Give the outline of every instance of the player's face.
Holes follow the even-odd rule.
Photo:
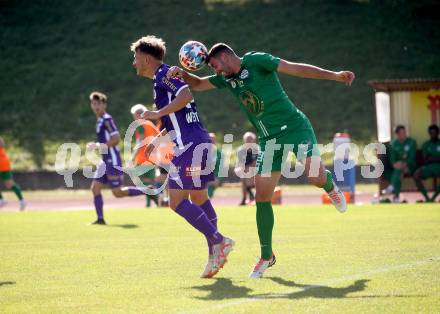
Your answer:
[[[404,141],[407,137],[406,130],[404,129],[400,129],[398,133],[397,131],[397,134],[396,134],[399,141]]]
[[[228,62],[227,57],[225,54],[221,54],[217,57],[213,58],[211,58],[209,64],[212,69],[219,75],[223,75],[225,77],[230,77],[234,75],[235,74],[232,68]]]
[[[102,116],[105,113],[106,109],[106,103],[98,100],[93,99],[90,104],[91,104],[91,108],[94,113],[98,116]]]
[[[142,112],[142,111],[138,111],[134,113],[133,116],[134,120],[139,120],[143,118],[141,116]]]
[[[141,52],[135,52],[134,54],[133,67],[136,69],[137,75],[142,76],[146,76],[146,75],[148,72],[148,68],[147,55]]]
[[[433,129],[429,131],[430,139],[433,140],[437,140],[437,139],[439,135],[439,133],[435,130]]]

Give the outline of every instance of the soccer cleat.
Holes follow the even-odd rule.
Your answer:
[[[27,202],[23,199],[19,201],[20,207],[19,206],[20,210],[20,211],[24,211],[27,205]]]
[[[7,206],[7,201],[3,199],[0,199],[0,208],[5,206],[6,204]]]
[[[393,185],[389,185],[389,186],[381,191],[382,194],[392,194],[394,191],[394,187]]]
[[[97,219],[97,220],[89,224],[92,225],[106,225],[106,223],[104,219]]]
[[[275,255],[271,255],[273,256],[268,260],[265,260],[261,258],[257,263],[254,268],[252,272],[250,273],[249,278],[253,279],[257,279],[262,277],[267,268],[271,267],[276,263],[276,259]]]
[[[214,263],[214,256],[210,254],[208,258],[208,261],[202,274],[201,273],[201,278],[211,278],[216,273],[215,271],[216,269],[218,273],[217,267]]]
[[[344,195],[334,183],[334,187],[333,190],[328,193],[328,195],[331,201],[338,211],[342,213],[346,211],[347,209],[347,207],[345,197]]]
[[[233,245],[234,247],[235,243],[232,239],[225,237],[221,240],[223,241],[213,246],[213,269],[210,277],[213,277],[224,265],[227,261],[228,254],[233,250]]]

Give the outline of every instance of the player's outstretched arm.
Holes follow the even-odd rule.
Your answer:
[[[342,71],[336,72],[320,68],[312,65],[299,63],[295,63],[284,60],[280,60],[277,71],[280,73],[288,74],[288,75],[301,77],[308,78],[319,79],[332,80],[344,83],[347,85],[351,85],[355,77],[354,73],[349,71]]]
[[[196,75],[189,73],[182,69],[176,66],[171,66],[167,73],[167,77],[170,78],[174,77],[178,77],[182,79],[190,86],[191,90],[198,91],[204,91],[209,90],[215,88],[215,86],[210,83],[208,77],[204,77],[202,78]]]

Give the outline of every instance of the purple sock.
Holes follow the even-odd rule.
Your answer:
[[[206,238],[213,244],[218,244],[223,240],[223,236],[218,232],[216,227],[210,222],[207,216],[203,210],[198,206],[185,199],[178,205],[176,209],[176,213],[186,219],[192,226],[205,235]]]
[[[133,187],[128,187],[128,192],[129,196],[136,196],[143,195],[145,194],[141,188]]]
[[[200,206],[200,207],[205,213],[212,224],[217,228],[217,216],[215,210],[212,205],[209,199],[206,202],[201,205]],[[209,255],[213,253],[212,248],[213,245],[209,239],[207,238],[208,247],[209,251]]]
[[[98,219],[103,219],[103,199],[101,194],[94,196],[94,202],[95,208],[97,215]]]

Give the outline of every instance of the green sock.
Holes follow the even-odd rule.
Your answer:
[[[149,195],[146,195],[146,207],[150,207],[151,205],[151,200]]]
[[[214,194],[215,187],[211,185],[208,185],[207,190],[209,199],[210,198],[212,198]]]
[[[3,196],[1,192],[0,193],[0,199],[3,199]]]
[[[274,224],[274,216],[271,202],[257,202],[256,205],[257,208],[256,213],[256,217],[258,233],[260,242],[261,252],[261,258],[266,260],[270,259],[273,253],[272,250],[272,232]]]
[[[440,184],[438,184],[436,188],[436,190],[434,194],[431,199],[432,201],[436,201],[435,200],[440,193]]]
[[[22,200],[23,198],[21,191],[21,188],[16,184],[14,184],[11,188],[11,190],[15,193],[19,200]]]
[[[424,196],[426,201],[429,201],[430,199],[428,195],[427,191],[425,187],[420,187],[419,190],[423,196]]]
[[[333,190],[334,186],[333,179],[332,175],[330,171],[326,169],[326,171],[325,169],[327,179],[326,182],[322,188],[328,193]]]
[[[392,174],[390,181],[391,184],[394,188],[394,194],[397,196],[399,196],[401,188],[401,170],[399,170],[395,169]]]

